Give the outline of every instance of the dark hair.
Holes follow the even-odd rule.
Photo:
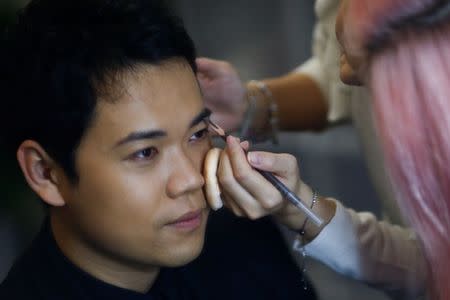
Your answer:
[[[97,101],[101,93],[113,88],[114,83],[110,79],[117,78],[123,72],[143,64],[157,65],[171,59],[181,59],[187,62],[195,73],[195,51],[193,43],[179,19],[161,1],[145,0],[34,0],[19,14],[17,23],[9,28],[2,37],[1,70],[1,88],[3,103],[1,121],[1,138],[6,147],[15,151],[24,139],[36,140],[63,169],[72,180],[76,180],[75,159],[76,150],[93,117]]]

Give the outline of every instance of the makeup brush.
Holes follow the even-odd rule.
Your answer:
[[[257,171],[275,187],[281,194],[281,195],[304,213],[305,213],[309,220],[313,222],[316,226],[321,227],[324,221],[318,216],[308,207],[303,203],[301,199],[278,179],[272,173],[254,168]],[[208,118],[208,121],[211,126],[210,128],[221,138],[225,141],[228,135],[226,133],[222,128],[210,120]]]

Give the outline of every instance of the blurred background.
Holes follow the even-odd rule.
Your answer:
[[[39,202],[34,200],[34,196],[27,187],[15,161],[5,158],[0,147],[0,188],[3,192],[0,204],[0,282],[4,278],[12,263],[16,256],[20,254],[23,249],[30,241],[39,228],[40,223],[42,216],[42,210]],[[0,0],[0,30],[15,19],[15,11],[24,6],[29,0]]]
[[[231,0],[171,0],[170,2],[183,18],[187,27],[197,46],[199,55],[229,61],[237,67],[243,80],[256,79],[279,75],[288,72],[308,58],[311,53],[311,36],[314,23],[314,1],[296,0],[249,0],[245,1]],[[339,199],[348,206],[358,210],[369,210],[379,215],[379,205],[368,177],[356,135],[350,124],[336,127],[324,133],[280,133],[280,145],[274,146],[270,144],[258,145],[258,148],[279,152],[288,152],[298,156],[303,179],[324,195],[332,196]],[[5,196],[0,203],[0,281],[3,279],[14,259],[28,243],[38,228],[42,213],[39,205],[28,191],[14,161],[6,161],[5,156],[0,156],[2,168],[0,186]],[[307,263],[307,271],[313,282],[321,299],[349,299],[360,298],[363,294],[365,299],[387,299],[382,293],[362,284],[338,275],[319,263],[309,259]],[[0,27],[9,22],[17,9],[25,4],[27,0],[0,0]]]

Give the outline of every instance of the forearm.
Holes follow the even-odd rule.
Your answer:
[[[323,129],[327,124],[327,117],[328,105],[317,83],[308,75],[296,73],[291,73],[284,76],[260,81],[251,81],[246,84],[247,92],[248,106],[246,116],[244,119],[241,131],[241,136],[252,141],[261,141],[276,136],[276,130],[293,130],[302,131]]]
[[[306,75],[299,73],[291,73],[281,77],[271,79],[263,80],[273,95],[278,107],[278,119],[279,129],[284,130],[296,130],[300,131],[307,130],[320,130],[326,127],[327,123],[327,113],[328,109],[326,100],[319,87],[313,79]]]

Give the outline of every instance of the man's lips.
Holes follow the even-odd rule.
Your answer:
[[[168,224],[168,225],[184,229],[193,229],[197,227],[201,224],[202,218],[202,209],[197,210],[189,212],[184,214],[175,220],[169,223]]]

